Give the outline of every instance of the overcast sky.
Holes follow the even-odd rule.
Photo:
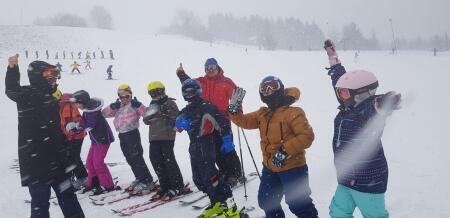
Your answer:
[[[293,16],[306,21],[315,21],[323,30],[326,35],[330,31],[340,31],[343,25],[350,22],[355,22],[366,36],[370,36],[373,28],[381,40],[386,41],[393,39],[388,19],[392,18],[396,35],[410,39],[419,36],[428,37],[437,33],[442,35],[446,32],[450,33],[450,0],[271,0],[162,0],[54,0],[0,0],[2,11],[0,15],[0,25],[17,24],[31,24],[36,17],[44,17],[53,15],[60,12],[71,12],[86,17],[93,5],[102,5],[110,11],[114,19],[115,28],[119,30],[148,32],[153,33],[161,26],[169,24],[178,9],[185,9],[194,12],[205,21],[209,14],[217,12],[231,13],[238,16],[244,16],[254,14],[273,17],[288,17]]]

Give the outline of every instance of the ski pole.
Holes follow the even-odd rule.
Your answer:
[[[243,129],[244,128],[240,128],[242,132],[244,139],[247,145],[247,147],[251,156],[252,160],[254,165],[259,178],[261,179],[261,176],[257,166],[253,155],[248,142],[247,138]]]
[[[244,162],[242,152],[241,140],[239,128],[237,125],[238,139],[240,152],[241,164],[241,171],[243,172],[241,172],[243,180],[244,186],[244,196],[246,200],[246,202],[248,198],[246,186],[246,179],[244,167]]]

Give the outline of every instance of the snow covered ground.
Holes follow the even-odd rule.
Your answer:
[[[68,73],[71,60],[59,60],[64,66],[59,88],[64,92],[71,92],[81,89],[89,91],[92,96],[101,97],[108,103],[115,100],[117,84],[129,82],[135,95],[146,105],[151,101],[145,89],[148,81],[159,80],[166,84],[167,94],[176,98],[180,109],[186,104],[181,96],[179,81],[174,72],[180,61],[188,73],[194,77],[203,75],[203,63],[207,57],[216,57],[228,77],[247,90],[244,106],[246,113],[255,110],[262,104],[258,95],[258,84],[264,76],[275,75],[282,79],[286,86],[296,86],[302,90],[301,100],[294,105],[303,107],[316,134],[316,138],[311,148],[307,152],[307,161],[309,166],[312,195],[321,217],[328,217],[328,206],[336,186],[335,172],[331,144],[333,129],[333,119],[337,111],[337,103],[324,67],[328,65],[325,51],[301,52],[275,51],[261,51],[251,47],[245,53],[245,46],[218,45],[193,41],[173,36],[155,35],[143,35],[132,33],[87,29],[52,27],[22,27],[0,26],[0,64],[5,68],[0,74],[4,77],[8,56],[19,52],[22,84],[27,84],[26,67],[33,59],[25,59],[24,50],[28,49],[32,58],[36,49],[40,50],[40,57],[44,57],[46,48],[51,52],[50,63],[57,63],[53,58],[55,50],[66,50],[66,55],[70,58],[70,51],[96,51],[98,59],[100,49],[106,50],[113,49],[116,60],[94,60],[92,64],[93,70],[85,71],[80,75]],[[432,52],[412,51],[401,51],[399,55],[389,55],[387,51],[361,52],[359,60],[354,62],[354,51],[340,52],[340,57],[347,69],[365,69],[375,72],[380,82],[379,93],[394,90],[401,92],[404,98],[402,109],[389,118],[384,134],[383,142],[390,169],[389,183],[386,198],[391,217],[450,217],[449,198],[450,193],[449,146],[448,132],[450,103],[448,96],[450,77],[448,66],[450,62],[450,53],[439,53],[437,57],[432,57]],[[20,187],[20,178],[15,169],[10,169],[17,157],[17,114],[15,104],[2,94],[0,98],[1,113],[0,150],[0,185],[0,217],[29,217],[29,205],[23,201],[29,198],[28,189]],[[199,212],[173,202],[157,209],[135,215],[135,217],[195,217]],[[188,137],[184,134],[178,134],[175,148],[176,156],[186,182],[192,181],[188,153]],[[87,198],[80,201],[87,217],[112,217],[111,208],[120,208],[144,198],[103,206],[93,206]],[[257,191],[259,182],[255,180],[247,186],[249,198],[245,202],[243,188],[233,192],[239,206],[257,206]],[[119,176],[119,184],[124,185],[134,179],[127,164],[110,167],[113,176]],[[257,131],[246,131],[249,141],[257,162],[262,161]],[[125,161],[117,141],[111,146],[106,162],[125,162]],[[142,123],[140,128],[147,164],[151,168],[148,156],[148,128]],[[243,147],[246,172],[255,171],[247,150]],[[117,80],[106,80],[106,67],[113,63],[113,75]],[[51,217],[62,217],[59,207],[51,205]],[[89,140],[85,140],[82,155],[84,160],[89,146]],[[263,211],[258,209],[250,213],[251,216],[264,215]],[[287,217],[293,217],[284,203]],[[4,91],[4,83],[0,83],[0,89]],[[361,217],[357,211],[356,217]]]

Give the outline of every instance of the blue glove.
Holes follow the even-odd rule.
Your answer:
[[[223,143],[220,148],[222,153],[229,153],[233,151],[234,151],[235,146],[232,141],[232,137],[229,133],[228,135],[224,135],[222,138]]]
[[[175,128],[176,128],[178,132],[183,132],[181,131],[186,130],[188,133],[191,129],[191,121],[183,116],[178,116],[175,121]]]
[[[140,107],[142,104],[142,103],[138,101],[136,97],[134,97],[131,101],[131,106],[136,109]]]
[[[276,167],[281,168],[286,164],[284,163],[287,157],[287,153],[286,150],[282,147],[280,147],[277,152],[276,152],[272,158],[272,162]]]

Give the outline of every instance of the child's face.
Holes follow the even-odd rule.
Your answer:
[[[84,108],[82,104],[78,103],[75,103],[75,104],[78,108],[82,110]]]
[[[131,99],[131,95],[129,94],[125,94],[123,95],[119,95],[119,98],[123,105],[126,105],[130,103]]]

